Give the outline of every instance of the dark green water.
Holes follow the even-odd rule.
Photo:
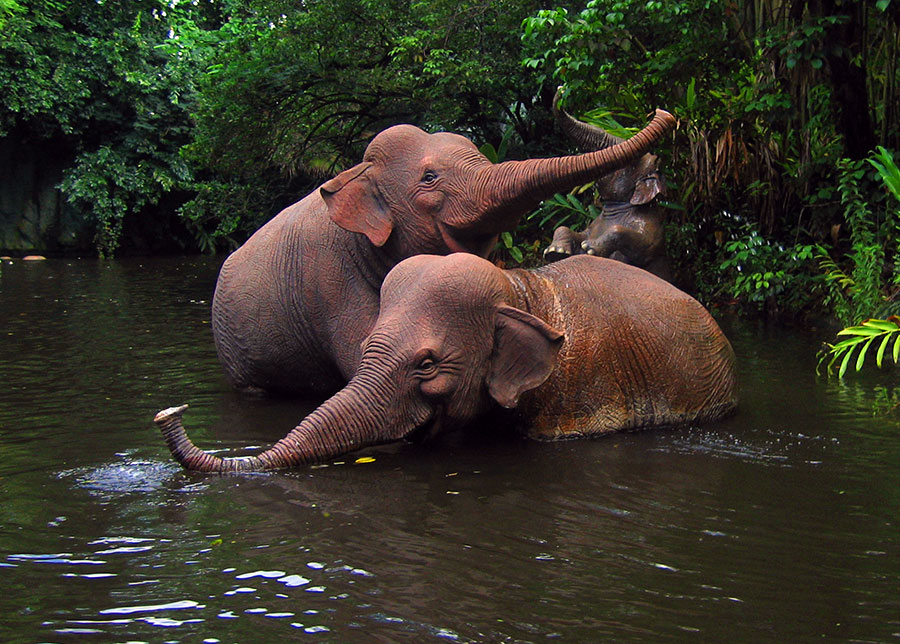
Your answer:
[[[895,373],[874,373],[842,383],[819,380],[813,374],[818,337],[793,331],[724,323],[740,361],[742,403],[738,415],[715,425],[554,444],[535,443],[481,431],[424,444],[375,448],[323,467],[272,475],[217,477],[188,475],[173,463],[151,419],[158,409],[186,401],[192,405],[184,421],[200,446],[224,451],[271,442],[296,423],[310,405],[244,399],[228,391],[216,361],[209,326],[209,307],[218,261],[204,259],[102,261],[3,262],[0,287],[0,642],[658,642],[883,642],[900,640],[900,422],[872,416],[875,383],[896,384]],[[357,456],[374,456],[374,463],[355,464]]]

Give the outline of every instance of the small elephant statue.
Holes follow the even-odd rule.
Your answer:
[[[573,232],[569,227],[561,226],[554,231],[553,239],[544,252],[545,259],[552,262],[571,255],[584,253],[613,259],[642,268],[666,280],[671,280],[671,270],[665,242],[665,230],[666,212],[656,198],[666,196],[666,185],[664,177],[659,170],[660,158],[648,152],[623,167],[602,176],[595,183],[600,214],[583,232]],[[596,126],[579,121],[559,107],[560,91],[554,96],[553,108],[557,122],[564,133],[582,150],[599,150],[617,144],[621,139]]]
[[[500,233],[514,228],[521,217],[556,192],[569,189],[626,164],[652,147],[656,140],[675,123],[671,115],[658,109],[651,123],[634,137],[608,148],[580,155],[492,164],[468,138],[445,132],[431,134],[411,125],[396,125],[378,134],[368,145],[362,162],[338,174],[309,195],[274,217],[223,262],[213,298],[211,324],[217,352],[230,384],[246,392],[314,396],[329,395],[341,387],[355,373],[361,354],[360,347],[378,316],[379,289],[387,272],[402,259],[422,253],[441,254],[463,251],[486,257],[493,249]]]
[[[273,470],[318,462],[371,445],[462,428],[483,415],[498,411],[530,437],[550,440],[714,420],[736,407],[735,360],[731,345],[705,308],[688,295],[650,273],[613,260],[579,255],[532,270],[502,270],[476,255],[459,253],[446,256],[419,255],[401,262],[388,274],[382,286],[379,316],[363,344],[360,362],[353,378],[272,447],[254,456],[220,458],[200,450],[188,439],[181,421],[186,405],[163,410],[154,418],[176,460],[189,470],[217,472]]]

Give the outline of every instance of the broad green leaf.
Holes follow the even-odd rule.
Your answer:
[[[883,339],[878,349],[876,356],[876,363],[879,369],[882,367],[883,357],[886,348],[891,338],[891,334],[886,334]]]
[[[574,195],[570,194],[567,196],[570,203],[571,207],[580,212],[584,212],[584,206]]]
[[[846,352],[840,366],[838,373],[838,377],[841,378],[843,377],[846,371],[851,357],[853,352],[852,348]]]
[[[865,357],[868,350],[875,338],[871,337],[862,347],[858,354],[856,365],[856,372],[860,371],[864,363]]]
[[[828,373],[831,373],[834,368],[834,364],[845,351],[847,349],[839,349],[841,350],[832,351],[831,355],[832,355],[831,359],[828,364],[826,369]]]
[[[696,100],[696,78],[692,78],[687,87],[686,92],[685,99],[685,103],[686,107],[690,110],[694,108]]]
[[[863,326],[852,326],[838,331],[837,335],[845,335],[868,336],[880,335],[881,331],[875,328]]]
[[[862,323],[864,326],[890,332],[897,331],[899,327],[893,321],[870,318],[866,320]]]
[[[479,150],[490,162],[496,164],[499,159],[499,155],[497,151],[493,145],[489,142],[482,145]]]
[[[898,335],[895,340],[892,352],[892,356],[895,364],[898,362],[898,358],[900,358],[900,335]]]
[[[854,336],[852,338],[840,341],[833,346],[832,350],[842,350],[856,345],[867,340],[869,336]]]

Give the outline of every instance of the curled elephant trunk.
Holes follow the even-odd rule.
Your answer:
[[[553,99],[552,109],[558,125],[562,131],[581,151],[588,152],[603,149],[617,145],[626,140],[610,134],[600,127],[580,121],[558,106],[562,92],[558,90]]]
[[[488,222],[495,227],[499,221],[508,223],[510,227],[515,225],[522,213],[531,210],[543,200],[558,192],[565,192],[615,170],[648,151],[675,123],[675,118],[666,111],[657,109],[649,125],[632,137],[605,148],[579,155],[519,161],[510,161],[485,167],[481,179],[481,189],[486,196],[482,202],[488,204],[485,217],[480,217],[479,221]]]
[[[257,456],[231,458],[223,459],[207,453],[195,446],[187,436],[182,423],[182,415],[189,405],[183,405],[162,410],[156,414],[154,421],[160,429],[167,444],[175,459],[187,470],[210,473],[214,472],[218,473],[252,471],[263,471],[271,468]]]
[[[176,461],[187,470],[210,473],[255,472],[276,470],[320,462],[383,441],[380,428],[384,425],[384,419],[378,416],[384,406],[376,404],[374,398],[365,394],[364,388],[357,386],[352,382],[307,416],[304,420],[270,448],[256,455],[239,457],[220,458],[197,448],[188,437],[182,423],[182,417],[187,405],[169,408],[159,412],[154,419]]]

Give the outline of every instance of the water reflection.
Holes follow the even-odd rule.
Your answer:
[[[150,419],[159,408],[190,401],[189,430],[204,447],[224,453],[269,443],[302,418],[311,404],[271,400],[247,400],[228,391],[216,362],[208,324],[209,299],[220,259],[107,262],[58,261],[4,267],[0,279],[0,454],[0,577],[4,584],[0,641],[122,641],[513,642],[572,641],[890,641],[900,634],[900,527],[900,427],[895,419],[872,416],[873,384],[895,385],[896,373],[866,373],[842,383],[814,376],[817,338],[785,329],[726,322],[739,358],[742,402],[737,415],[712,425],[555,444],[534,444],[485,426],[426,445],[388,445],[317,467],[270,475],[207,477],[184,473],[171,459]]]

